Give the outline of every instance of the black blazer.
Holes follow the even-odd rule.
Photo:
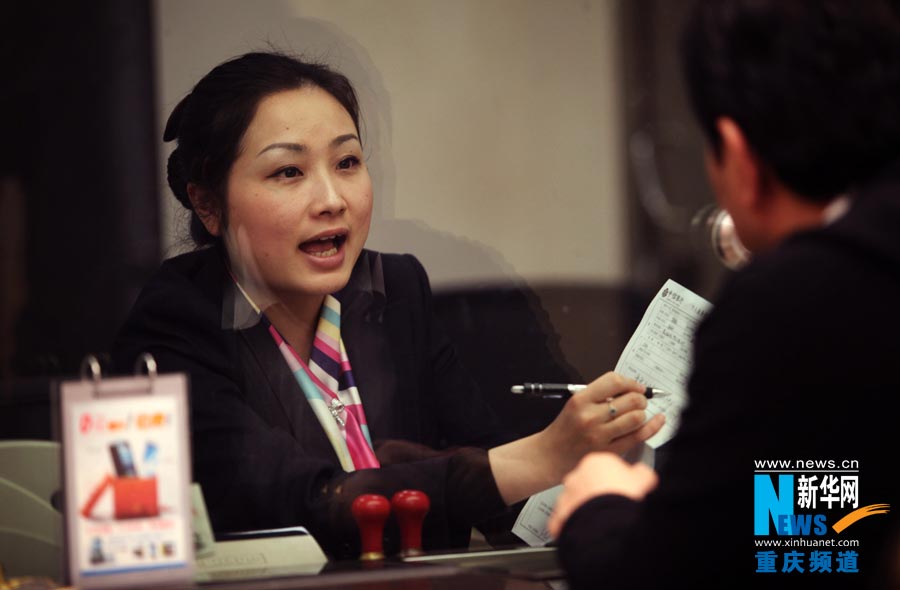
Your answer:
[[[216,532],[299,525],[308,527],[326,551],[341,558],[358,555],[358,535],[348,505],[360,493],[380,493],[389,497],[398,490],[411,488],[425,491],[432,501],[424,532],[425,548],[464,546],[472,525],[504,509],[483,449],[506,441],[498,421],[459,362],[450,343],[435,323],[431,308],[431,295],[426,273],[414,256],[380,254],[364,249],[346,287],[335,296],[342,302],[341,329],[382,469],[344,473],[318,421],[271,338],[234,287],[219,248],[209,248],[167,260],[141,293],[117,340],[113,353],[117,367],[127,371],[141,352],[152,353],[161,372],[183,371],[189,374],[193,467],[194,477],[201,485]],[[388,550],[396,549],[396,527],[391,523],[386,533]],[[468,447],[440,453],[429,450]],[[425,446],[394,443],[397,439]]]

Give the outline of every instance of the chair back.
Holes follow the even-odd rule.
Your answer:
[[[0,442],[0,550],[0,561],[8,577],[43,576],[61,582],[62,564],[63,528],[62,514],[51,505],[51,498],[60,488],[60,443],[45,441],[13,440]]]
[[[0,440],[0,477],[12,482],[33,493],[43,500],[51,504],[53,495],[60,489],[60,443],[53,441],[25,440]]]

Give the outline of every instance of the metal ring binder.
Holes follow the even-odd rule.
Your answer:
[[[146,367],[147,372],[152,384],[152,382],[157,376],[157,364],[153,356],[149,353],[143,353],[136,361],[134,371],[135,375],[141,375],[143,367]]]
[[[96,356],[92,355],[87,355],[82,362],[80,371],[82,380],[88,380],[88,371],[90,372],[90,376],[94,383],[96,390],[96,385],[101,381],[101,366]]]
[[[80,370],[82,380],[86,380],[90,379],[93,383],[93,390],[95,398],[101,396],[101,384],[103,380],[101,364],[95,355],[89,354],[83,359]],[[158,369],[157,364],[153,356],[149,353],[142,353],[135,362],[134,372],[136,376],[140,376],[145,368],[149,381],[148,391],[152,391],[154,383],[158,375]]]

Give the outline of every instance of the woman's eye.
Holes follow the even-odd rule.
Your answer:
[[[294,178],[302,176],[302,171],[298,168],[293,166],[289,166],[281,169],[274,174],[275,177]]]
[[[354,167],[359,164],[360,160],[354,156],[348,156],[340,161],[338,165],[338,169],[349,169]]]

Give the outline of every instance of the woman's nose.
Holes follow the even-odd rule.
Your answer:
[[[343,213],[346,209],[346,202],[341,194],[339,185],[335,180],[324,174],[317,183],[314,189],[314,196],[313,211],[315,215],[334,215]]]

